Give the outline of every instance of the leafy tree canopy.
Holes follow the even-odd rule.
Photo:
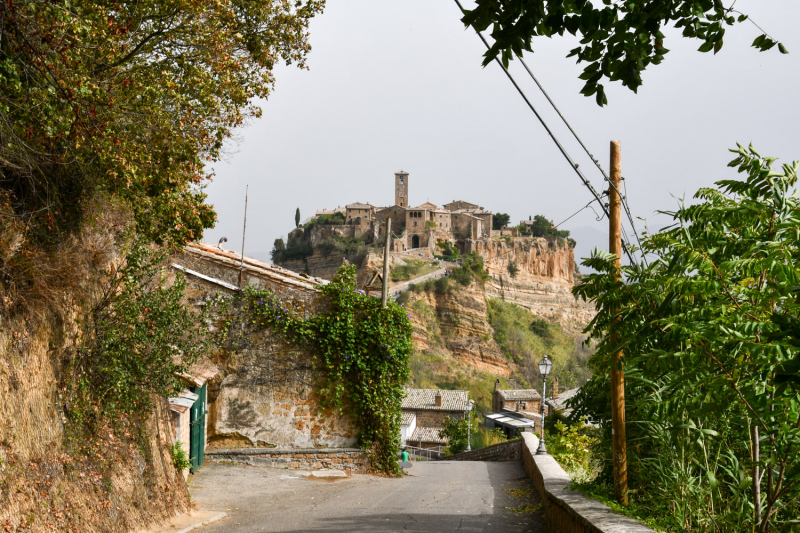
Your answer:
[[[596,376],[582,389],[576,412],[602,422],[610,440],[609,359],[618,350],[624,353],[628,431],[629,470],[632,487],[657,512],[670,517],[680,530],[771,531],[792,526],[800,510],[800,349],[800,207],[795,188],[800,162],[773,169],[775,158],[762,157],[752,148],[739,147],[732,163],[745,179],[719,181],[716,188],[701,188],[695,196],[697,205],[683,205],[672,214],[674,225],[643,240],[643,252],[654,258],[649,265],[622,268],[623,282],[616,279],[615,257],[601,251],[583,263],[599,272],[572,290],[577,295],[595,301],[598,312],[588,329],[599,342],[592,360]]]
[[[576,56],[579,62],[588,63],[580,77],[586,81],[581,93],[587,96],[595,95],[598,105],[605,105],[607,100],[601,80],[618,81],[635,92],[642,83],[641,74],[650,64],[660,64],[668,50],[664,45],[663,27],[673,24],[683,30],[683,36],[701,41],[699,51],[717,53],[722,47],[726,27],[746,20],[747,16],[733,9],[734,0],[726,8],[720,0],[627,0],[623,2],[602,1],[602,5],[590,0],[476,0],[477,8],[465,11],[463,22],[479,31],[492,27],[491,34],[494,42],[485,55],[484,66],[499,56],[506,67],[515,54],[522,55],[523,51],[533,52],[532,43],[534,37],[543,36],[564,35],[565,31],[581,37],[580,45],[572,50],[568,57]],[[763,33],[753,43],[753,47],[765,52],[777,45],[782,53],[787,53],[785,47]]]
[[[500,230],[506,227],[510,220],[510,215],[505,213],[496,213],[493,217],[492,226],[493,224],[493,230]]]
[[[261,113],[251,100],[268,96],[273,83],[272,69],[280,60],[303,67],[309,50],[308,23],[324,7],[324,0],[268,1],[221,0],[214,2],[194,2],[186,0],[121,2],[101,0],[48,1],[24,0],[3,4],[0,37],[0,190],[11,198],[14,216],[24,217],[44,240],[53,228],[80,219],[81,206],[98,190],[127,199],[142,234],[156,242],[180,243],[199,237],[203,229],[212,225],[216,216],[199,187],[208,176],[203,166],[217,159],[232,130]]]

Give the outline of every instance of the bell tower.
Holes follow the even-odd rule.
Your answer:
[[[409,173],[402,171],[395,173],[395,205],[402,207],[409,207],[408,200],[408,181]]]

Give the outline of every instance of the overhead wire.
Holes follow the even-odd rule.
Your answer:
[[[641,249],[641,243],[627,200],[627,194],[623,195],[617,186],[612,182],[607,174],[602,167],[599,161],[589,150],[580,137],[567,120],[524,60],[520,55],[515,53],[515,55],[558,115],[583,149],[598,169],[602,174],[606,182],[615,189],[621,200],[621,203],[626,213],[627,217],[635,236],[640,249]]]
[[[601,197],[583,174],[541,116],[537,111],[508,70],[496,56],[495,60],[509,79],[525,102],[535,115],[583,183],[588,188],[595,198],[590,204],[597,200],[606,216],[609,216],[608,205],[602,201]],[[602,168],[599,162],[591,153],[542,86],[531,70],[519,55],[515,53],[516,57],[520,60],[526,70],[554,109],[584,150],[603,175],[605,180],[613,187],[620,197],[621,203],[626,213],[640,247],[641,245],[626,198],[611,180]],[[622,245],[631,265],[635,265],[629,245],[630,240],[623,228],[623,240]],[[490,50],[490,46],[480,31],[475,31],[486,47]],[[459,0],[454,0],[460,10],[466,12]]]
[[[582,182],[592,194],[603,210],[608,217],[608,206],[602,201],[602,197],[583,174],[566,150],[530,101],[509,71],[497,57],[494,58],[497,63],[509,79],[525,102],[537,118],[569,164],[576,173]],[[632,266],[636,264],[632,256],[629,246],[623,241],[623,248]],[[490,50],[490,45],[479,31],[475,30],[477,34],[486,47]],[[459,0],[454,0],[461,11],[465,11]]]

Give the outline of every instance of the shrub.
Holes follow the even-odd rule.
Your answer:
[[[519,270],[516,261],[513,261],[513,260],[508,262],[507,268],[509,275],[513,278],[515,278]]]
[[[548,452],[570,476],[573,481],[580,482],[587,482],[595,478],[599,470],[599,458],[595,457],[592,452],[593,447],[598,443],[597,430],[581,424],[574,424],[568,425],[559,419],[554,426],[547,426],[545,443]]]
[[[473,279],[472,273],[467,269],[461,267],[452,271],[450,277],[455,281],[466,287],[470,285]]]
[[[462,419],[458,419],[447,417],[442,423],[442,429],[439,433],[440,438],[448,438],[448,445],[445,451],[445,455],[450,455],[462,452],[466,449],[468,436],[468,423],[466,418]]]
[[[183,443],[179,440],[169,447],[169,451],[175,468],[180,472],[184,471],[186,469],[191,467],[191,461],[184,449],[182,448]]]
[[[434,287],[434,291],[438,294],[442,294],[442,295],[451,293],[452,288],[448,277],[442,277],[433,281]]]

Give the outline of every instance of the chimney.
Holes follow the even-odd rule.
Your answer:
[[[442,397],[441,392],[437,391],[435,397],[435,406],[440,407],[442,406]]]
[[[495,390],[499,390],[500,388],[500,381],[501,380],[497,379],[495,385]]]
[[[557,399],[559,395],[558,379],[557,376],[554,376],[552,387],[552,397],[553,399]]]

